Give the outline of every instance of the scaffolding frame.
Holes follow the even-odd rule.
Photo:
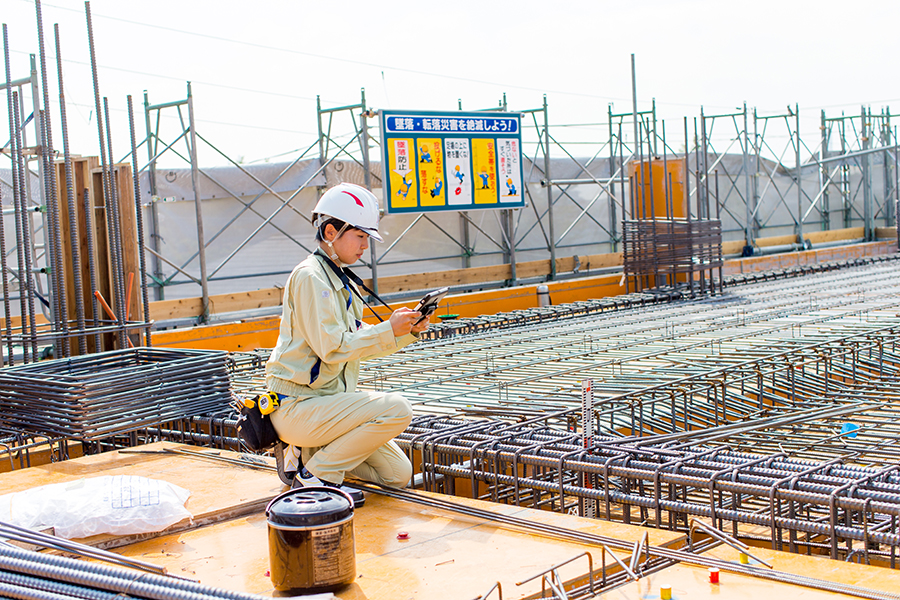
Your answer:
[[[796,249],[809,246],[804,231],[835,227],[833,197],[838,194],[843,228],[863,223],[863,241],[875,240],[877,226],[895,224],[900,195],[897,133],[890,108],[862,107],[859,117],[821,115],[822,131],[808,144],[800,135],[800,108],[796,105],[784,114],[764,115],[746,105],[731,113],[685,118],[685,147],[677,152],[667,141],[666,122],[658,120],[655,99],[639,110],[635,69],[632,56],[632,111],[618,113],[609,105],[604,123],[580,124],[552,122],[546,95],[541,106],[519,111],[529,123],[522,139],[531,181],[523,183],[523,194],[530,208],[419,215],[384,249],[373,247],[361,267],[368,270],[375,290],[384,270],[418,272],[428,270],[415,265],[452,261],[463,266],[509,265],[508,277],[476,284],[481,289],[582,276],[592,268],[580,260],[598,251],[619,252],[622,239],[622,223],[630,218],[626,199],[630,193],[624,171],[630,162],[662,153],[688,163],[689,216],[693,219],[711,219],[712,199],[724,218],[722,239],[738,233],[744,238],[745,251],[754,252],[758,237],[792,225]],[[362,89],[359,102],[327,108],[317,99],[318,137],[271,181],[263,181],[199,133],[189,81],[186,98],[152,105],[144,93],[145,136],[136,147],[146,146],[146,164],[133,167],[136,181],[145,170],[149,178],[149,244],[152,273],[147,273],[157,301],[164,299],[166,286],[182,283],[199,286],[202,307],[199,322],[209,321],[209,282],[250,277],[233,271],[234,258],[265,230],[272,231],[307,253],[313,243],[279,226],[276,217],[287,209],[308,224],[311,218],[295,199],[304,189],[325,187],[339,180],[344,163],[362,167],[364,186],[377,189],[381,174],[372,171],[371,151],[378,148],[380,136],[372,135],[369,119],[375,116]],[[38,70],[32,54],[30,77],[7,82],[20,88],[16,113],[24,123],[26,87],[34,105],[33,126],[41,158],[26,156],[26,188],[34,175],[45,183],[28,190],[28,206],[41,214],[39,227],[27,215],[29,252],[36,257],[35,289],[46,301],[51,331],[43,337],[59,347],[58,339],[68,339],[64,294],[59,294],[60,272],[53,245],[59,225],[56,219],[55,173],[46,173],[54,150],[43,141],[49,116],[41,107]],[[165,255],[159,221],[157,161],[164,155],[178,156],[191,170],[197,244],[196,252],[177,258]],[[258,191],[246,200],[200,165],[197,156],[201,143],[253,182]],[[207,181],[241,204],[236,214],[208,236],[200,189]],[[301,160],[315,158],[317,148],[319,167],[293,193],[275,192],[273,185]],[[406,251],[405,243],[425,226],[433,227],[453,243],[453,251],[423,252],[420,247]],[[227,241],[239,217],[253,215],[260,220],[254,230]],[[214,265],[207,264],[207,250],[213,242],[230,244],[223,259]],[[175,112],[180,129],[170,136],[161,132],[162,114]],[[519,269],[523,260],[549,258],[549,268]],[[99,125],[101,114],[92,39],[91,53]],[[563,139],[578,127],[592,129],[586,139]],[[278,201],[274,209],[262,209],[259,200],[269,194]],[[510,111],[506,94],[492,110]],[[107,140],[100,125],[101,154],[109,144],[107,111]],[[116,280],[116,303],[120,303],[124,284]],[[125,326],[119,317],[119,344],[124,345]],[[575,252],[574,260],[561,263],[560,254]],[[630,124],[634,133],[630,144],[624,132]],[[454,291],[472,288],[471,284],[459,284]],[[104,166],[104,187],[111,175]],[[693,120],[693,144],[687,137]],[[264,275],[287,275],[287,269]],[[18,238],[7,254],[19,248]]]

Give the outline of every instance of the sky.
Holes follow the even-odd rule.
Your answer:
[[[816,140],[821,109],[831,116],[859,113],[861,104],[900,113],[900,79],[896,74],[900,4],[895,0],[730,2],[726,0],[521,1],[460,0],[453,2],[267,0],[258,2],[227,0],[94,0],[90,1],[100,94],[109,98],[114,154],[119,160],[130,151],[126,96],[134,97],[138,140],[146,136],[142,106],[145,90],[151,103],[185,100],[190,80],[198,132],[208,143],[198,144],[201,166],[221,165],[227,162],[213,147],[237,162],[248,164],[289,160],[317,142],[316,100],[325,108],[359,103],[364,88],[367,105],[374,108],[440,110],[483,109],[497,106],[505,93],[510,111],[539,108],[546,94],[552,129],[563,143],[605,138],[608,105],[618,113],[632,110],[631,54],[635,56],[638,110],[647,110],[655,98],[658,115],[680,132],[682,117],[735,112],[745,103],[762,115],[786,113],[787,107],[800,106],[802,137]],[[84,1],[46,0],[42,6],[54,147],[62,149],[53,23],[59,23],[70,149],[74,154],[98,154],[98,139]],[[27,77],[30,53],[39,54],[34,0],[0,0],[0,21],[8,25],[12,79]],[[182,131],[176,110],[167,108],[160,126],[160,138],[170,141]],[[333,124],[334,136],[345,139],[351,128],[348,121]],[[5,92],[0,137],[7,139]],[[171,155],[173,167],[186,164]]]

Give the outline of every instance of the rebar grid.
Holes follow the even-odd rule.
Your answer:
[[[834,424],[851,415],[893,424],[895,413],[876,403],[841,403],[753,421],[729,436],[731,425],[707,430],[703,434],[720,438],[707,441],[686,436],[640,444],[610,436],[598,436],[590,448],[581,447],[579,433],[562,431],[542,418],[515,425],[496,421],[467,421],[445,417],[419,417],[398,440],[423,470],[426,489],[505,503],[584,515],[586,502],[595,503],[599,518],[668,529],[687,529],[690,517],[709,518],[716,527],[740,537],[770,540],[773,548],[828,554],[840,559],[861,551],[866,562],[884,562],[895,568],[899,538],[896,519],[900,513],[900,476],[895,454],[889,458],[883,451],[871,463],[882,461],[877,467],[855,464],[867,451],[831,444],[831,449],[841,454],[829,460],[807,460],[800,444],[767,454],[744,450],[740,445],[741,437],[754,434],[790,440],[796,428],[814,425],[804,441],[808,446],[836,439]]]
[[[590,503],[600,518],[685,530],[691,517],[704,517],[737,537],[770,540],[774,547],[896,565],[900,500],[900,457],[891,442],[898,437],[896,400],[900,399],[900,287],[897,261],[884,261],[787,279],[782,276],[729,289],[725,295],[692,302],[673,301],[578,316],[503,328],[417,344],[393,356],[365,362],[361,381],[364,388],[401,390],[413,401],[418,417],[398,441],[413,459],[427,489],[561,511],[582,511]],[[139,430],[140,440],[165,439],[234,449],[233,415],[212,413]],[[264,364],[269,353],[263,350],[229,355],[233,387],[238,394],[256,393],[264,387]],[[593,379],[593,445],[583,447],[580,388],[583,379]],[[121,438],[122,446],[138,442]]]
[[[424,474],[425,487],[513,504],[584,513],[586,502],[595,502],[603,518],[670,528],[685,529],[691,516],[710,517],[719,529],[731,528],[734,535],[771,540],[773,547],[887,562],[896,567],[900,505],[899,454],[891,443],[900,433],[893,404],[900,398],[900,320],[896,262],[790,280],[755,284],[717,299],[646,307],[615,315],[599,315],[434,343],[376,362],[361,380],[376,387],[387,380],[413,400],[420,416],[398,440]],[[594,384],[594,445],[583,448],[577,381],[590,378]]]
[[[571,402],[585,377],[593,379],[599,399],[708,372],[715,367],[741,363],[777,353],[776,349],[795,349],[897,324],[898,287],[894,282],[898,266],[894,263],[882,263],[869,269],[853,269],[787,281],[765,282],[740,288],[740,292],[689,303],[681,302],[635,308],[630,311],[591,315],[462,337],[457,340],[420,343],[390,357],[369,361],[360,379],[361,385],[379,390],[385,387],[404,392],[420,413],[446,414],[460,410],[482,415],[500,415],[509,411],[543,412]],[[554,399],[546,406],[533,400],[538,396]]]

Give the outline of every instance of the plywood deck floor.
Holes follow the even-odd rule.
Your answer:
[[[171,574],[191,578],[216,587],[273,596],[273,590],[269,577],[267,528],[264,507],[271,498],[286,489],[272,472],[160,452],[177,444],[163,443],[141,447],[142,453],[111,452],[0,475],[0,490],[5,493],[82,477],[118,474],[139,475],[168,481],[192,491],[187,507],[194,516],[194,523],[182,522],[163,535],[120,538],[101,536],[81,541],[116,548],[116,552],[167,567]],[[518,587],[517,583],[589,550],[598,566],[600,548],[529,533],[468,516],[371,494],[354,516],[357,580],[335,594],[344,600],[447,599],[470,600],[488,592],[495,583],[501,582],[504,598],[523,598],[540,592],[539,580]],[[708,584],[706,569],[677,565],[602,595],[606,598],[659,598],[661,585],[672,585],[674,598],[836,598],[840,595],[722,572],[722,584]],[[548,524],[636,542],[647,532],[650,545],[680,548],[685,542],[683,534],[459,498],[455,502]],[[780,570],[887,591],[900,590],[900,572],[786,553],[753,549]],[[586,557],[559,570],[565,580],[587,573]],[[737,562],[736,553],[729,548],[717,548],[714,555]],[[400,532],[407,532],[407,540],[397,539]],[[221,455],[236,456],[222,450]]]

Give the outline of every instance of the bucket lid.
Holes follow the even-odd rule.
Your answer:
[[[266,512],[268,522],[274,525],[293,526],[310,526],[325,525],[341,521],[353,514],[353,501],[347,494],[337,489],[326,487],[307,487],[290,490],[276,497],[267,505]]]

